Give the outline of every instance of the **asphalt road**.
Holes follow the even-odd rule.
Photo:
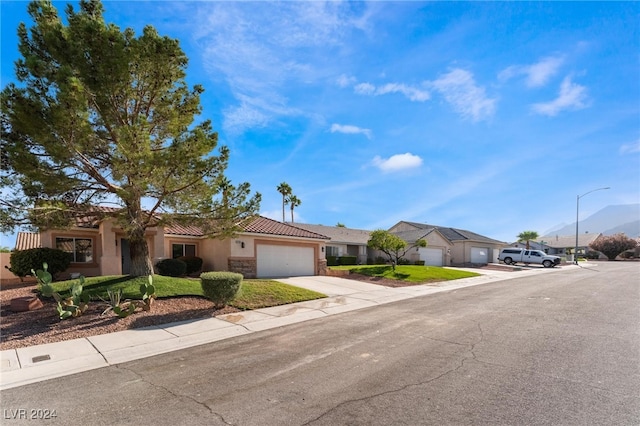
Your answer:
[[[342,314],[53,380],[1,392],[2,424],[77,424],[100,425],[128,424],[157,425],[572,425],[640,425],[640,262],[602,262],[592,269],[568,268],[551,273],[456,290]],[[30,419],[54,413],[55,419]],[[25,414],[28,419],[11,419]]]

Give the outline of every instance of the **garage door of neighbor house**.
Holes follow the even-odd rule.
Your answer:
[[[420,260],[425,260],[425,265],[434,266],[443,266],[443,254],[442,249],[430,248],[426,248],[420,247],[419,252]]]
[[[257,277],[263,278],[268,277],[277,277],[306,276],[315,274],[315,259],[313,247],[257,244],[256,248],[257,252]]]
[[[487,264],[489,258],[488,253],[489,255],[489,249],[487,248],[471,247],[471,263],[478,264]]]

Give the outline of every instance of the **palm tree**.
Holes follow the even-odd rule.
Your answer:
[[[526,241],[526,249],[530,249],[530,241],[532,240],[536,240],[539,236],[537,232],[533,231],[523,231],[517,236],[518,240],[518,242],[521,242]]]
[[[287,197],[291,195],[292,193],[292,189],[290,185],[285,182],[283,182],[277,187],[277,191],[282,194],[282,222],[285,222],[285,205],[287,201]]]
[[[290,203],[291,215],[291,221],[293,224],[294,220],[294,216],[293,211],[294,213],[294,207],[296,207],[300,205],[301,204],[301,200],[296,196],[292,194],[288,198],[288,202]]]

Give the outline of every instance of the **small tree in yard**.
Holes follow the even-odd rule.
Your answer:
[[[610,260],[615,260],[616,257],[627,250],[635,248],[638,242],[621,233],[611,236],[601,236],[590,244],[590,248],[598,251],[604,254]]]
[[[0,200],[0,231],[9,232],[22,225],[41,230],[70,226],[78,218],[97,220],[113,218],[123,230],[130,244],[132,276],[147,276],[154,272],[145,235],[147,228],[174,223],[187,223],[201,227],[206,235],[224,237],[237,233],[243,222],[258,213],[260,194],[250,195],[249,183],[232,186],[224,175],[229,157],[228,147],[217,147],[218,139],[209,120],[194,124],[194,118],[203,112],[200,104],[201,86],[189,88],[185,81],[188,60],[176,40],[161,36],[149,25],[138,37],[132,29],[120,30],[116,25],[104,23],[102,3],[98,0],[82,0],[76,13],[69,4],[64,22],[50,1],[34,1],[27,6],[35,25],[29,29],[22,23],[18,28],[20,58],[15,65],[18,84],[10,83],[1,92],[0,182],[7,189]],[[94,209],[102,202],[116,204],[114,209]]]
[[[388,258],[392,265],[393,270],[395,271],[395,266],[404,255],[410,250],[417,247],[427,247],[427,241],[421,238],[411,245],[401,238],[385,230],[375,230],[370,234],[370,238],[367,244],[369,248],[382,251]]]

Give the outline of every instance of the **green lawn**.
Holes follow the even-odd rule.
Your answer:
[[[241,289],[238,296],[229,304],[240,309],[254,309],[316,299],[326,297],[324,294],[296,287],[272,280],[247,279],[242,281]],[[108,301],[107,288],[116,289],[123,288],[123,299],[141,299],[139,288],[141,284],[147,282],[147,277],[140,277],[132,278],[128,276],[102,276],[85,278],[83,290],[89,293],[94,301],[102,298]],[[181,296],[204,296],[201,287],[199,279],[166,277],[154,274],[153,283],[156,288],[156,297],[162,298]],[[63,295],[78,280],[59,281],[52,284],[55,290]]]
[[[479,276],[480,274],[472,272],[463,271],[433,266],[405,265],[397,265],[394,272],[390,265],[360,265],[358,266],[332,266],[331,269],[342,270],[348,270],[354,273],[376,277],[381,277],[413,283],[425,283],[439,281],[444,281]]]

